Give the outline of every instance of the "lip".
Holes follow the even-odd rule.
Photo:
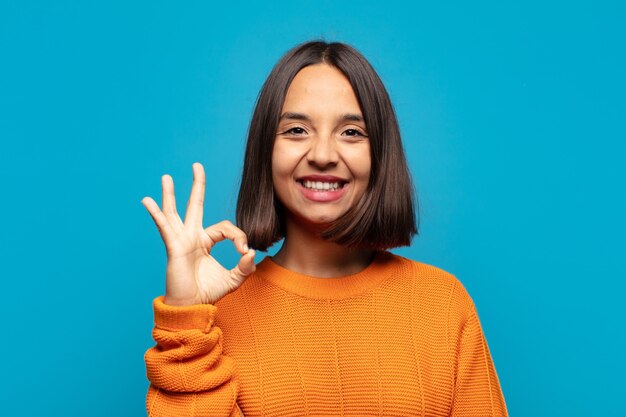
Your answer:
[[[335,182],[348,183],[349,181],[343,178],[331,175],[311,174],[313,175],[308,175],[297,178],[296,177],[296,181],[303,181],[307,180],[312,181],[331,182]]]
[[[343,187],[336,190],[332,190],[316,191],[304,187],[300,180],[296,181],[298,188],[306,199],[316,202],[330,202],[338,200],[342,198],[346,193],[350,183],[345,183]],[[313,181],[313,176],[302,177],[304,180],[308,180]],[[329,181],[333,182],[337,181],[341,181],[341,179],[336,179],[330,180],[326,179],[323,181]],[[316,181],[322,181],[317,175]]]

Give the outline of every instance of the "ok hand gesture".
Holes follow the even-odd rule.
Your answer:
[[[256,268],[254,262],[254,250],[248,249],[246,234],[226,219],[205,229],[202,225],[204,196],[205,192],[205,173],[203,167],[199,162],[192,165],[194,178],[184,222],[179,217],[176,208],[173,178],[167,174],[162,176],[162,211],[152,198],[144,197],[141,202],[147,209],[157,226],[166,248],[167,256],[165,303],[171,305],[187,305],[205,303],[214,304],[225,295],[239,287]],[[215,244],[226,239],[230,239],[242,255],[237,266],[228,271],[209,254]]]

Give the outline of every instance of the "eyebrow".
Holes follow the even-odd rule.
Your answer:
[[[286,112],[281,115],[280,120],[286,119],[293,120],[300,120],[304,121],[311,122],[311,118],[306,115],[301,113],[290,112]],[[349,121],[364,122],[363,116],[356,114],[351,113],[347,113],[340,116],[339,121]]]

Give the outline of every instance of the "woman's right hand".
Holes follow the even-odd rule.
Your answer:
[[[223,221],[205,229],[202,225],[203,207],[206,180],[203,167],[199,162],[192,165],[194,178],[184,223],[179,216],[176,209],[173,178],[167,174],[162,177],[162,211],[152,198],[144,197],[141,202],[147,209],[157,226],[167,251],[166,286],[165,304],[181,306],[204,303],[214,304],[224,296],[239,287],[256,268],[254,262],[254,250],[248,249],[246,234],[229,221]],[[231,270],[227,270],[210,255],[211,250],[216,243],[225,239],[230,239],[242,255],[237,266]]]

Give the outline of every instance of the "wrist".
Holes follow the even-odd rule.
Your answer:
[[[164,303],[164,297],[159,295],[153,302],[155,325],[161,329],[175,331],[190,329],[197,329],[205,331],[211,328],[217,310],[216,306],[209,304],[196,304],[185,306],[173,306]]]
[[[178,298],[166,295],[163,298],[163,303],[170,306],[176,306],[180,307],[189,306],[197,304],[203,304],[195,299],[188,299]]]

